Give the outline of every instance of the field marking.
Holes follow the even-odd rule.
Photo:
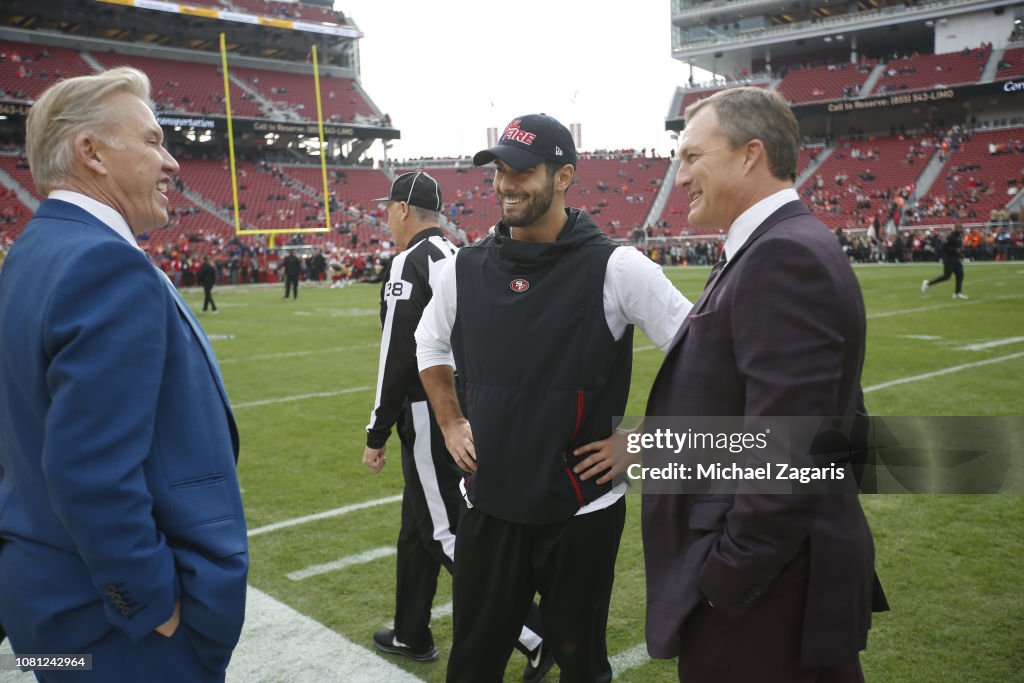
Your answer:
[[[996,347],[1018,343],[1024,341],[1024,337],[1012,337],[981,343],[968,345],[960,347],[957,347],[953,350],[974,351],[983,350]]]
[[[652,661],[647,651],[646,642],[641,642],[633,647],[617,654],[609,658],[613,673],[613,676],[618,674],[643,665],[650,661]]]
[[[354,643],[338,633],[249,585],[247,596],[246,617],[241,636],[227,672],[227,683],[305,683],[309,681],[344,681],[348,683],[420,683],[421,679],[407,672],[366,648]]]
[[[422,683],[421,679],[401,669],[370,650],[350,641],[343,636],[250,585],[247,590],[245,621],[239,642],[233,654],[226,678],[227,683],[306,683],[310,681],[343,681],[354,683]],[[34,683],[36,677],[30,672],[0,670],[0,683]],[[12,655],[10,641],[6,639],[0,647],[0,654]]]
[[[29,671],[23,672],[16,669],[10,670],[0,669],[0,683],[35,683],[36,679],[33,673]],[[13,651],[11,647],[9,639],[5,639],[0,646],[0,655],[13,656]]]
[[[936,335],[899,335],[900,338],[916,340],[929,341],[941,340],[944,337]]]
[[[218,363],[221,365],[232,363],[295,357],[325,353],[335,353],[374,347],[379,345],[376,343],[341,347],[333,347],[322,349],[274,353],[238,358],[218,359]]]
[[[375,388],[371,386],[365,386],[363,387],[353,387],[336,391],[324,392],[317,392],[286,397],[281,397],[273,399],[268,399],[239,403],[232,403],[232,408],[236,410],[244,408],[278,404],[282,403],[306,400],[316,398],[334,397],[334,396],[371,390]]]
[[[997,363],[1024,357],[1024,352],[1019,352],[1005,356],[954,366],[931,372],[893,380],[864,388],[862,392],[866,393],[898,385],[921,380],[928,379],[964,370],[989,364]]]
[[[285,574],[291,581],[298,581],[354,566],[369,563],[385,557],[398,554],[395,546],[389,546],[374,549],[346,557],[330,562],[311,566]]]
[[[944,304],[938,304],[908,309],[902,309],[870,314],[865,317],[868,319],[873,319],[945,309],[955,307],[961,307],[974,304],[1013,299],[1024,298],[1024,294],[1015,294],[978,299],[963,300]]]
[[[273,531],[298,525],[344,515],[349,513],[382,505],[401,501],[403,496],[401,494],[349,505],[334,509],[269,524],[249,530],[247,535],[249,538]]]

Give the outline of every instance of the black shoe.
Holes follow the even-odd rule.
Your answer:
[[[436,648],[432,646],[421,652],[416,652],[406,645],[397,640],[394,629],[385,629],[377,631],[373,635],[373,641],[375,646],[380,650],[386,653],[401,655],[417,661],[425,662],[437,660],[439,654]]]
[[[546,648],[542,642],[536,650],[532,651],[527,657],[527,663],[524,668],[522,678],[525,683],[536,683],[543,680],[551,668],[554,663],[554,655],[552,649]]]

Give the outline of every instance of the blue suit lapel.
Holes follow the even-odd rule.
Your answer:
[[[202,348],[226,409],[226,410],[233,421],[233,415],[215,356],[205,333],[191,311],[189,307],[165,273],[154,265],[155,269],[160,273],[161,279],[169,291],[179,310],[187,321],[194,335]]]

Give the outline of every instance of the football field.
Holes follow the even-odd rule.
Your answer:
[[[241,432],[240,478],[248,517],[252,560],[250,582],[267,603],[301,618],[275,629],[264,627],[229,674],[229,680],[285,680],[280,670],[291,670],[287,680],[396,680],[404,678],[394,665],[425,681],[443,681],[451,637],[450,579],[442,570],[432,628],[441,659],[425,665],[389,656],[390,667],[373,669],[376,658],[350,645],[372,650],[371,633],[389,623],[394,605],[394,570],[402,485],[399,443],[394,435],[389,443],[389,464],[376,476],[361,464],[365,428],[374,397],[379,343],[378,285],[357,285],[335,290],[302,284],[298,300],[282,300],[283,286],[219,287],[213,290],[222,312],[216,316],[198,313],[217,354]],[[877,616],[863,661],[867,681],[1019,681],[1024,664],[1024,496],[1002,495],[874,495],[862,499],[876,542],[877,568],[893,610]],[[863,381],[867,406],[872,415],[1024,415],[1024,262],[996,264],[965,264],[967,301],[953,300],[951,281],[920,293],[921,280],[941,273],[939,264],[857,267],[868,313],[868,349]],[[629,495],[607,640],[617,681],[676,681],[674,663],[649,661],[644,646],[644,575],[639,524],[639,498]],[[629,414],[640,414],[662,354],[638,333]],[[665,271],[689,299],[696,300],[709,269],[675,267]],[[524,659],[514,652],[505,681],[519,681]],[[184,297],[198,312],[202,292],[190,289]],[[364,664],[346,663],[349,650],[358,652]]]
[[[298,300],[284,301],[278,287],[219,288],[220,316],[200,316],[217,352],[241,431],[240,477],[250,526],[253,586],[357,644],[370,648],[370,634],[390,621],[394,602],[394,566],[402,484],[397,437],[389,442],[390,464],[376,477],[361,464],[364,433],[374,395],[379,344],[378,285],[357,285],[336,290],[303,286]],[[877,543],[878,570],[894,610],[877,617],[863,662],[869,681],[1019,681],[1024,662],[1024,498],[1006,495],[973,496],[877,495],[863,500]],[[966,264],[965,301],[953,300],[950,281],[921,294],[920,280],[940,273],[938,264],[858,267],[868,315],[868,350],[863,380],[869,412],[878,415],[1024,415],[1024,263]],[[637,498],[630,496],[607,638],[618,680],[675,681],[673,664],[648,660],[643,646],[644,582]],[[443,574],[435,603],[434,636],[442,658],[433,664],[394,663],[426,681],[442,681],[451,637],[450,580]],[[638,334],[629,414],[642,414],[646,394],[660,361],[660,352]],[[694,301],[707,275],[707,268],[671,268],[665,272]],[[505,680],[518,680],[524,658],[514,654]],[[187,300],[198,309],[202,295],[187,291]],[[288,660],[290,653],[267,651],[267,657]],[[266,527],[287,520],[299,522],[282,528]],[[328,510],[334,515],[302,519]]]

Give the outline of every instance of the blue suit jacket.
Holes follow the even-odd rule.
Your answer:
[[[45,200],[9,254],[0,277],[0,617],[16,651],[31,653],[81,653],[116,629],[137,645],[171,615],[175,599],[182,599],[182,625],[194,652],[207,671],[225,669],[243,622],[248,558],[245,524],[236,471],[238,435],[216,363],[192,313],[146,255],[82,209],[60,200]]]

